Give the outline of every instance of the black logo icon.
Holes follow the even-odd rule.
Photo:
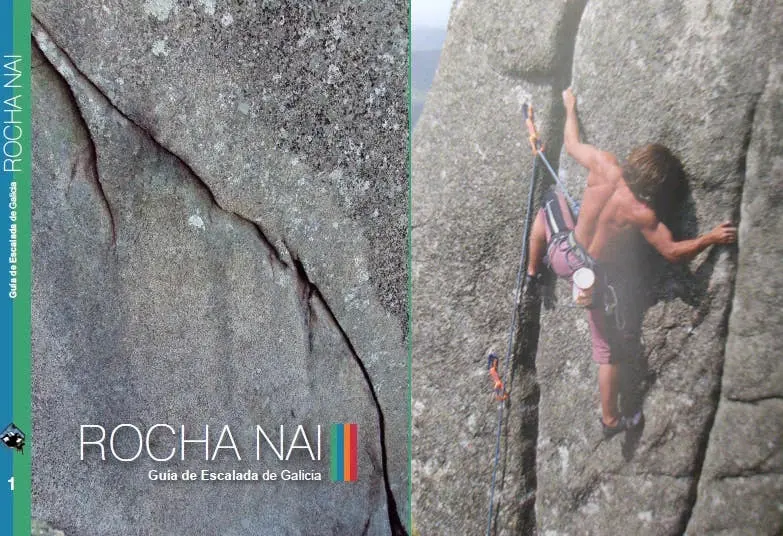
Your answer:
[[[25,435],[13,422],[5,428],[0,436],[0,440],[9,448],[14,448],[20,452],[23,452],[23,448],[25,443]]]

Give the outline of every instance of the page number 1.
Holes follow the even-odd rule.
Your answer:
[[[7,480],[7,481],[10,485],[10,490],[13,491],[14,491],[14,478],[12,475],[12,477]]]

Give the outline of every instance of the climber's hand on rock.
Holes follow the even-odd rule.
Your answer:
[[[562,93],[564,106],[565,106],[566,110],[574,110],[576,102],[576,98],[571,88],[569,87]]]
[[[737,228],[731,221],[726,221],[715,227],[710,233],[713,244],[728,244],[736,242],[737,238]]]

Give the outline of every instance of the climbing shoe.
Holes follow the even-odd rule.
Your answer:
[[[533,311],[537,311],[540,306],[540,297],[541,293],[540,282],[540,275],[532,276],[526,273],[522,295],[520,297],[520,301],[519,306],[521,311],[525,311],[523,315],[529,316]]]
[[[527,274],[525,276],[524,288],[527,300],[542,299],[544,306],[547,310],[552,310],[555,306],[555,286],[556,278],[551,270],[546,269],[534,276]]]
[[[602,426],[604,440],[608,440],[610,439],[619,433],[627,430],[631,430],[637,427],[643,420],[643,413],[640,411],[630,417],[624,416],[620,417],[617,424],[613,427],[608,426],[603,422],[602,418],[598,418]]]
[[[540,293],[540,283],[542,278],[540,273],[534,276],[526,273],[524,281],[524,293],[533,297],[538,297]]]
[[[549,268],[545,267],[538,275],[538,281],[539,293],[542,299],[545,310],[554,310],[556,301],[555,294],[555,290],[557,278],[554,272]]]

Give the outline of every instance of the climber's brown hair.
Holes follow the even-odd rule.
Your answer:
[[[656,197],[661,187],[668,178],[681,173],[682,167],[679,161],[668,148],[660,144],[654,143],[635,148],[622,166],[622,172],[624,180],[636,198],[646,204],[653,205]]]

